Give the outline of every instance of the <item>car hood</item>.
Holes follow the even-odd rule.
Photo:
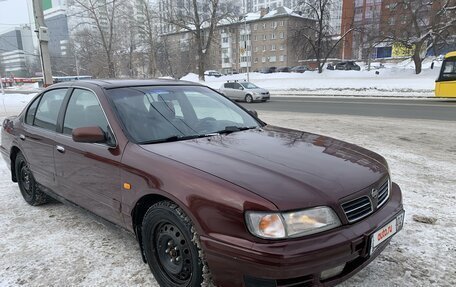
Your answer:
[[[290,210],[321,205],[330,205],[337,204],[340,199],[367,187],[386,177],[388,172],[385,160],[381,156],[361,147],[320,135],[271,126],[267,126],[262,129],[237,132],[230,134],[177,142],[143,145],[144,149],[203,171],[242,187],[274,203],[279,210]]]

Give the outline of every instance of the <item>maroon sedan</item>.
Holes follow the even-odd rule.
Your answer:
[[[383,157],[361,147],[319,135],[267,125],[254,115],[211,89],[194,83],[164,80],[148,81],[84,81],[53,85],[33,99],[19,116],[6,119],[3,124],[1,152],[11,169],[12,180],[18,183],[25,201],[34,206],[47,202],[51,197],[87,210],[134,233],[140,245],[143,258],[161,286],[199,286],[204,282],[223,287],[248,287],[333,285],[348,278],[372,261],[388,244],[392,236],[402,228],[404,216],[400,187],[391,181],[387,164]]]

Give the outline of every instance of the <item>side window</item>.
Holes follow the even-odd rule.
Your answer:
[[[456,80],[456,59],[449,59],[444,62],[443,73],[442,72],[443,79],[448,80]]]
[[[72,135],[72,129],[83,127],[89,127],[98,126],[106,133],[108,129],[108,123],[101,107],[95,94],[89,91],[80,89],[75,89],[72,94],[66,110],[64,121],[64,126],[63,133]]]
[[[234,83],[233,86],[234,90],[235,89],[241,90],[241,85],[238,83]]]
[[[37,106],[41,97],[37,97],[29,107],[26,114],[25,119],[25,123],[31,125],[33,125],[33,123],[35,115],[37,108]]]
[[[55,131],[59,112],[67,91],[67,89],[58,89],[56,90],[52,90],[47,92],[43,94],[35,115],[34,125],[46,129]]]

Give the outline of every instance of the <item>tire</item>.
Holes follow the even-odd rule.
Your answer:
[[[22,195],[25,201],[32,206],[36,206],[47,203],[49,201],[49,197],[44,193],[40,190],[28,166],[28,164],[23,155],[19,152],[16,157],[15,164],[15,170],[18,184]]]
[[[155,204],[149,208],[143,220],[142,227],[142,238],[144,252],[150,268],[155,278],[161,286],[172,287],[193,287],[200,286],[203,281],[203,268],[205,265],[201,250],[198,248],[199,241],[191,221],[177,205],[168,201],[163,201]]]
[[[245,97],[245,102],[250,103],[254,102],[253,101],[253,97],[249,94],[248,93]]]

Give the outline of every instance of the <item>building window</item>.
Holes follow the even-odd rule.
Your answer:
[[[276,49],[276,45],[271,45],[271,51],[275,51]]]
[[[229,38],[227,37],[223,37],[222,40],[223,43],[228,43],[229,42]]]
[[[284,55],[280,55],[279,58],[280,62],[283,62],[284,60]]]
[[[254,41],[257,41],[257,35],[254,35]]]
[[[258,28],[258,24],[254,24],[254,30],[257,30]]]
[[[265,33],[263,36],[263,40],[264,42],[267,38],[267,35]]]
[[[263,26],[263,30],[266,29],[266,23],[263,23],[262,26]]]
[[[285,36],[284,32],[280,32],[280,37],[282,40]]]
[[[282,26],[283,28],[284,24],[284,21],[282,21],[284,20],[280,21],[280,26]]]
[[[277,22],[275,21],[276,22],[271,22],[270,26],[273,30],[274,29],[277,27]]]
[[[266,45],[264,45],[263,48],[263,52],[267,51],[266,50]]]
[[[255,64],[256,63],[258,62],[258,58],[256,57],[254,60]]]
[[[284,45],[282,45],[284,44],[280,45],[280,50],[284,50]]]
[[[275,35],[275,33],[273,33],[272,32],[271,37],[272,40],[276,38]]]
[[[258,47],[256,45],[255,50],[255,52],[258,52]]]
[[[266,57],[262,57],[262,62],[265,63],[266,61]]]
[[[272,56],[269,58],[269,62],[276,62],[276,56]]]

